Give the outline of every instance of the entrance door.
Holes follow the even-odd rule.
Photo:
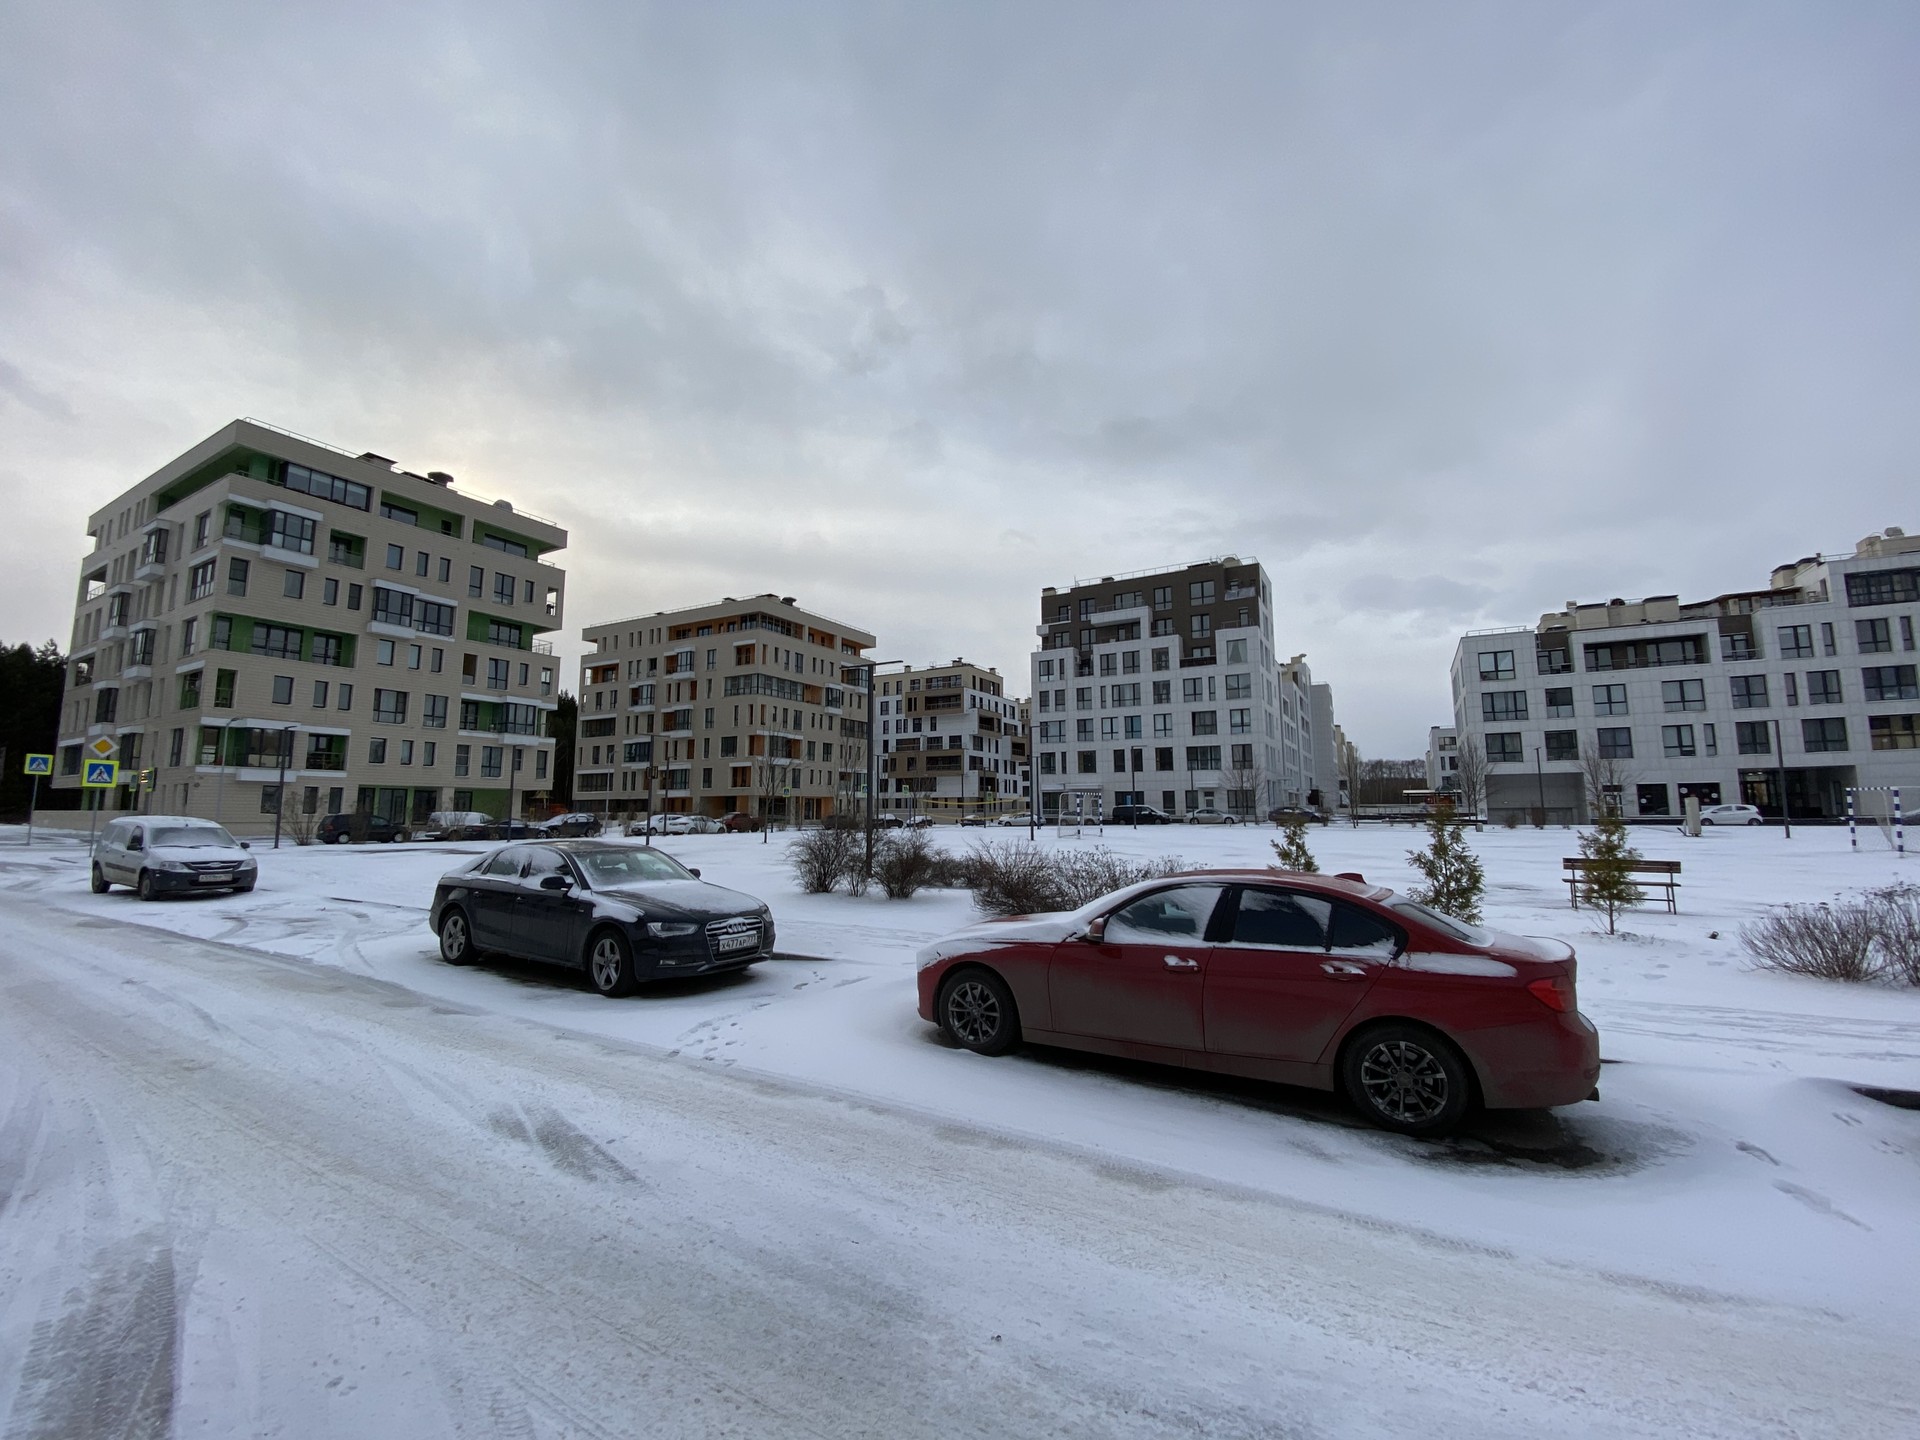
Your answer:
[[[1066,941],[1055,948],[1049,983],[1055,1028],[1068,1034],[1197,1051],[1204,1047],[1204,984],[1212,947],[1208,940],[1209,926],[1227,890],[1219,884],[1189,884],[1158,890],[1138,898],[1108,918],[1101,942]]]

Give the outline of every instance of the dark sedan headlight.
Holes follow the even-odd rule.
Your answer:
[[[655,938],[671,938],[688,936],[697,932],[700,927],[696,922],[673,922],[649,921],[644,924],[649,935]]]

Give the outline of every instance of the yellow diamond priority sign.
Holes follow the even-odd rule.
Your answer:
[[[112,760],[117,755],[118,744],[115,739],[105,736],[100,736],[87,743],[85,753],[92,759],[98,761]]]

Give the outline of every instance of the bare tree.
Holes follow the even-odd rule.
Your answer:
[[[1487,794],[1488,764],[1484,750],[1477,738],[1471,735],[1464,735],[1459,738],[1456,753],[1456,776],[1462,814],[1470,820],[1484,817]]]
[[[781,796],[790,772],[790,766],[775,763],[774,757],[768,756],[760,759],[758,770],[759,781],[758,790],[761,802],[762,834],[763,844],[768,842],[772,827],[774,804]],[[768,736],[767,740],[770,746],[774,737]]]
[[[1222,780],[1228,802],[1227,810],[1247,819],[1257,818],[1260,791],[1264,781],[1264,771],[1258,764],[1231,768],[1222,771]]]
[[[1594,748],[1582,748],[1579,765],[1591,817],[1595,818],[1609,813],[1620,814],[1624,806],[1624,790],[1633,773],[1621,757],[1603,756]]]
[[[1365,769],[1365,764],[1357,747],[1350,742],[1345,742],[1338,756],[1338,771],[1340,780],[1344,783],[1350,823],[1357,828],[1359,821],[1358,808]]]

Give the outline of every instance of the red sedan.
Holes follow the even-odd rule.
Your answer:
[[[1565,943],[1488,931],[1428,909],[1360,879],[1263,870],[1197,872],[1129,887],[1073,912],[984,921],[920,951],[918,1012],[960,1045],[986,1055],[1005,1053],[1021,1040],[1344,1092],[1364,1116],[1385,1127],[1420,1136],[1447,1132],[1477,1103],[1488,1108],[1544,1108],[1597,1097],[1598,1032],[1575,1007],[1575,954]]]

